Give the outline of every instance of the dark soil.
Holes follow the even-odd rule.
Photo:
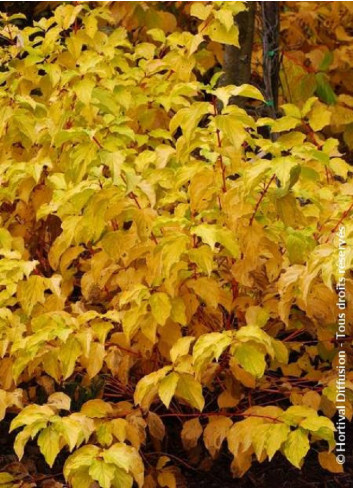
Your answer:
[[[345,472],[341,474],[334,474],[327,471],[319,465],[317,452],[312,449],[307,456],[304,464],[301,470],[296,469],[279,453],[271,461],[262,463],[254,462],[251,468],[241,479],[233,479],[229,469],[231,462],[231,456],[227,454],[214,463],[212,469],[208,472],[201,472],[186,470],[182,470],[186,479],[186,487],[191,488],[201,487],[218,488],[297,488],[303,487],[324,488],[353,488],[353,423],[347,423],[346,463],[344,467]]]
[[[318,488],[353,488],[353,422],[346,425],[348,429],[345,471],[343,474],[333,474],[321,468],[318,462],[317,453],[314,449],[310,451],[301,470],[295,469],[282,455],[277,454],[271,462],[254,463],[249,471],[240,479],[233,479],[230,472],[231,456],[225,449],[207,472],[198,467],[207,465],[208,461],[206,454],[200,450],[188,459],[186,453],[171,438],[166,448],[174,463],[182,472],[181,487],[194,488],[249,488],[297,488],[301,487]],[[8,434],[8,422],[2,422],[0,436],[1,443],[0,456],[0,471],[7,471],[18,476],[19,487],[66,487],[62,475],[62,468],[65,458],[65,454],[60,454],[52,470],[46,464],[35,443],[28,443],[26,450],[26,454],[23,460],[19,463],[12,449],[14,434]],[[148,457],[148,449],[146,455]]]
[[[314,451],[308,457],[302,469],[298,470],[288,463],[284,457],[280,455],[276,455],[271,462],[265,462],[261,464],[257,462],[253,464],[252,468],[240,479],[233,479],[229,471],[230,461],[224,458],[215,463],[212,469],[208,472],[198,472],[184,471],[187,487],[192,488],[200,487],[219,488],[299,488],[303,487],[324,488],[349,488],[353,487],[353,465],[352,444],[350,448],[351,455],[347,458],[346,471],[342,474],[333,474],[321,468],[317,460],[317,455]]]

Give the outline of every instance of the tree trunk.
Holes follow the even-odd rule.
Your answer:
[[[260,2],[261,7],[262,27],[263,53],[263,72],[265,95],[268,107],[267,114],[273,117],[276,117],[278,106],[279,66],[280,68],[279,57],[279,2],[267,1]]]
[[[234,46],[228,45],[225,46],[224,54],[223,69],[224,73],[221,78],[219,84],[220,86],[233,85],[239,85],[250,82],[251,72],[251,58],[253,46],[255,20],[256,2],[248,2],[248,9],[238,14],[236,20],[239,30],[239,48]],[[238,105],[243,105],[246,100],[244,97],[234,97],[231,102]]]

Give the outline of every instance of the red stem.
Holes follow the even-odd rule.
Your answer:
[[[352,202],[349,207],[342,215],[340,219],[333,229],[331,230],[330,235],[335,233],[343,221],[348,215],[353,208],[353,202]],[[329,239],[328,237],[327,241]]]
[[[277,175],[273,174],[269,181],[262,192],[259,199],[256,204],[254,210],[254,211],[250,219],[249,225],[251,226],[258,210],[260,205],[270,186],[276,176]]]
[[[223,157],[222,154],[219,154],[218,159],[219,162],[221,167],[222,177],[222,190],[224,194],[227,191],[226,186],[226,177],[225,172],[226,174],[226,169],[223,161]],[[222,147],[222,143],[219,130],[217,127],[216,131],[217,143],[219,149],[223,148]],[[217,109],[215,96],[212,101],[213,106],[214,110],[214,116],[218,115],[218,111]]]

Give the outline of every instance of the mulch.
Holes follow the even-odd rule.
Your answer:
[[[272,461],[260,463],[254,462],[250,470],[241,479],[234,479],[230,473],[231,455],[224,449],[218,459],[214,461],[209,470],[201,470],[199,466],[205,466],[205,454],[199,453],[198,461],[190,462],[178,444],[170,440],[167,448],[172,455],[172,448],[174,448],[176,458],[174,462],[182,474],[181,487],[194,488],[273,488],[297,488],[301,487],[316,488],[353,488],[353,423],[347,425],[348,432],[345,470],[344,474],[333,474],[321,468],[318,462],[316,449],[311,449],[301,470],[296,469],[280,454],[276,454]],[[65,458],[65,454],[60,454],[52,470],[46,464],[35,443],[29,443],[23,460],[19,463],[12,449],[14,434],[8,434],[7,423],[2,422],[0,432],[1,447],[0,452],[0,471],[8,471],[17,474],[22,483],[21,487],[66,487],[62,475],[62,466]]]

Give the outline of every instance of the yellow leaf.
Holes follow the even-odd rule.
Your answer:
[[[43,277],[36,275],[31,275],[27,280],[19,283],[17,290],[17,297],[24,311],[28,315],[30,315],[34,306],[39,303],[43,304],[45,300],[44,291],[48,287],[47,280]]]
[[[231,9],[223,8],[218,9],[220,10],[215,10],[214,13],[215,18],[221,22],[227,30],[230,30],[234,24],[233,13]]]
[[[215,457],[219,451],[225,438],[226,438],[231,427],[233,423],[229,417],[221,416],[213,416],[209,418],[209,421],[204,431],[203,437],[205,445],[207,449],[210,453],[212,457]]]
[[[246,321],[248,325],[253,325],[261,327],[265,326],[269,318],[269,314],[263,307],[259,306],[250,306],[246,311],[245,315]]]
[[[48,399],[47,404],[51,407],[53,407],[60,410],[61,409],[69,411],[70,410],[71,402],[71,398],[62,392],[55,392],[49,396]]]
[[[237,258],[239,254],[239,246],[235,234],[231,230],[215,225],[205,224],[201,224],[191,229],[193,233],[200,237],[204,243],[208,244],[214,252],[216,243],[220,243],[234,258]]]
[[[153,316],[160,325],[164,326],[166,322],[170,315],[172,306],[169,297],[166,293],[160,292],[152,294],[149,300],[150,305]]]
[[[60,450],[60,434],[53,425],[48,427],[41,431],[38,437],[38,441],[37,442],[41,452],[44,456],[46,461],[50,467],[52,467],[56,458],[56,457]]]
[[[187,286],[191,289],[210,307],[217,308],[218,304],[220,300],[220,291],[219,287],[217,283],[214,279],[207,277],[202,277],[195,279],[191,279],[187,282]]]
[[[304,458],[309,450],[310,446],[307,432],[299,428],[291,432],[290,433],[284,445],[284,453],[287,459],[296,467],[300,469]]]
[[[238,28],[234,23],[228,30],[225,25],[216,19],[210,23],[203,31],[204,34],[209,36],[212,41],[224,44],[227,44],[239,47],[239,42],[238,38],[239,36],[239,32]]]
[[[320,452],[318,456],[319,462],[321,466],[322,467],[330,472],[335,473],[344,473],[343,466],[337,462],[335,454],[332,452]]]
[[[175,393],[175,392],[179,378],[179,374],[173,372],[160,381],[158,389],[158,394],[161,400],[168,410],[171,399]]]
[[[290,431],[289,426],[283,423],[278,423],[274,424],[270,423],[270,428],[267,434],[266,445],[266,450],[269,460],[271,460],[276,452],[280,449],[282,445],[286,440]]]
[[[170,357],[172,362],[175,363],[175,362],[178,358],[178,357],[186,355],[189,353],[190,346],[195,339],[195,337],[191,336],[186,336],[178,339],[174,345],[172,347],[170,351]]]
[[[98,459],[94,459],[91,464],[88,471],[90,476],[99,483],[100,487],[106,488],[110,488],[113,479],[115,474],[115,466],[112,464],[106,463],[102,460]]]
[[[111,415],[113,411],[112,406],[108,403],[100,399],[93,399],[84,403],[81,408],[80,412],[85,415],[91,418],[102,418],[107,417]]]
[[[143,409],[148,409],[150,405],[153,401],[155,396],[157,395],[159,382],[163,379],[172,368],[171,366],[167,366],[161,369],[143,377],[137,384],[135,390],[134,396],[134,400],[135,404],[139,404]]]
[[[76,94],[78,99],[85,105],[89,105],[91,101],[92,91],[95,85],[93,81],[87,78],[84,78],[75,84],[73,88]]]
[[[201,372],[206,365],[214,359],[218,360],[218,359],[223,352],[230,344],[232,340],[230,336],[226,334],[217,332],[213,332],[200,336],[196,342],[193,348],[193,360],[196,373],[197,372]]]
[[[94,37],[97,31],[98,27],[97,18],[93,15],[89,15],[91,16],[86,17],[84,21],[85,29],[86,32],[89,37],[92,38]]]
[[[181,374],[178,382],[177,387],[175,392],[176,396],[181,398],[188,402],[192,406],[202,412],[205,402],[202,393],[202,387],[200,383],[194,379],[195,378],[188,374]]]
[[[138,452],[134,447],[121,443],[116,443],[108,449],[103,451],[103,458],[105,462],[116,465],[128,473],[132,474],[139,487],[142,487],[144,479],[144,466],[141,458]]]
[[[301,405],[303,406],[291,406],[285,411],[281,417],[282,420],[289,424],[293,426],[297,426],[301,421],[308,417],[313,416],[317,416],[317,412],[312,408],[307,406]]]
[[[261,378],[263,375],[266,367],[265,354],[259,348],[259,347],[249,343],[245,343],[238,346],[235,351],[234,357],[242,367],[245,370],[257,378]]]
[[[260,344],[264,345],[269,355],[274,356],[274,350],[271,341],[271,337],[267,333],[257,326],[249,325],[241,328],[236,332],[236,339],[242,342],[253,341]]]
[[[229,361],[231,371],[235,378],[236,379],[240,381],[243,385],[249,388],[255,388],[256,382],[254,376],[252,375],[237,364],[235,358],[230,358],[230,363]]]
[[[211,4],[208,4],[208,5],[203,2],[192,2],[190,10],[190,15],[196,17],[201,20],[203,20],[207,19],[211,12],[213,8]]]
[[[206,273],[209,277],[213,269],[213,253],[210,247],[206,245],[203,245],[197,248],[189,250],[188,255],[191,261],[195,263],[201,271]]]
[[[174,488],[178,486],[177,482],[175,470],[174,472],[172,467],[169,469],[164,469],[160,472],[158,474],[157,478],[159,486],[159,487],[163,487]],[[156,486],[155,485],[154,483],[151,487],[152,487]]]
[[[304,394],[304,395],[302,399],[302,404],[303,404],[318,411],[320,406],[321,401],[321,397],[319,393],[315,391],[309,391]]]
[[[250,447],[248,450],[241,452],[236,456],[234,456],[234,458],[231,464],[231,470],[234,478],[235,477],[240,478],[248,471],[251,466],[252,460],[252,450]]]
[[[59,353],[59,357],[61,364],[62,375],[65,380],[72,375],[74,370],[76,361],[81,353],[81,346],[77,339],[71,335],[61,348]]]
[[[181,434],[182,443],[185,450],[189,450],[197,445],[199,437],[202,435],[203,429],[198,418],[194,418],[183,423],[183,426]]]
[[[320,131],[326,126],[330,124],[331,116],[331,112],[326,105],[322,103],[317,101],[310,112],[308,117],[311,128],[315,131]]]
[[[274,350],[274,355],[277,360],[279,363],[288,364],[289,354],[288,350],[284,343],[282,341],[274,339],[271,339],[272,346]]]
[[[248,84],[244,84],[239,86],[230,85],[222,87],[217,88],[214,92],[215,96],[222,101],[225,106],[228,105],[229,99],[232,97],[239,96],[256,99],[257,100],[264,101],[264,98],[260,91],[255,87]]]
[[[163,422],[160,417],[156,414],[152,412],[149,412],[147,418],[147,423],[149,431],[151,436],[156,439],[162,441],[165,435],[165,427]]]
[[[88,359],[87,372],[90,379],[94,377],[100,372],[102,368],[105,355],[105,349],[103,344],[97,342],[93,342],[90,347],[90,351]]]

